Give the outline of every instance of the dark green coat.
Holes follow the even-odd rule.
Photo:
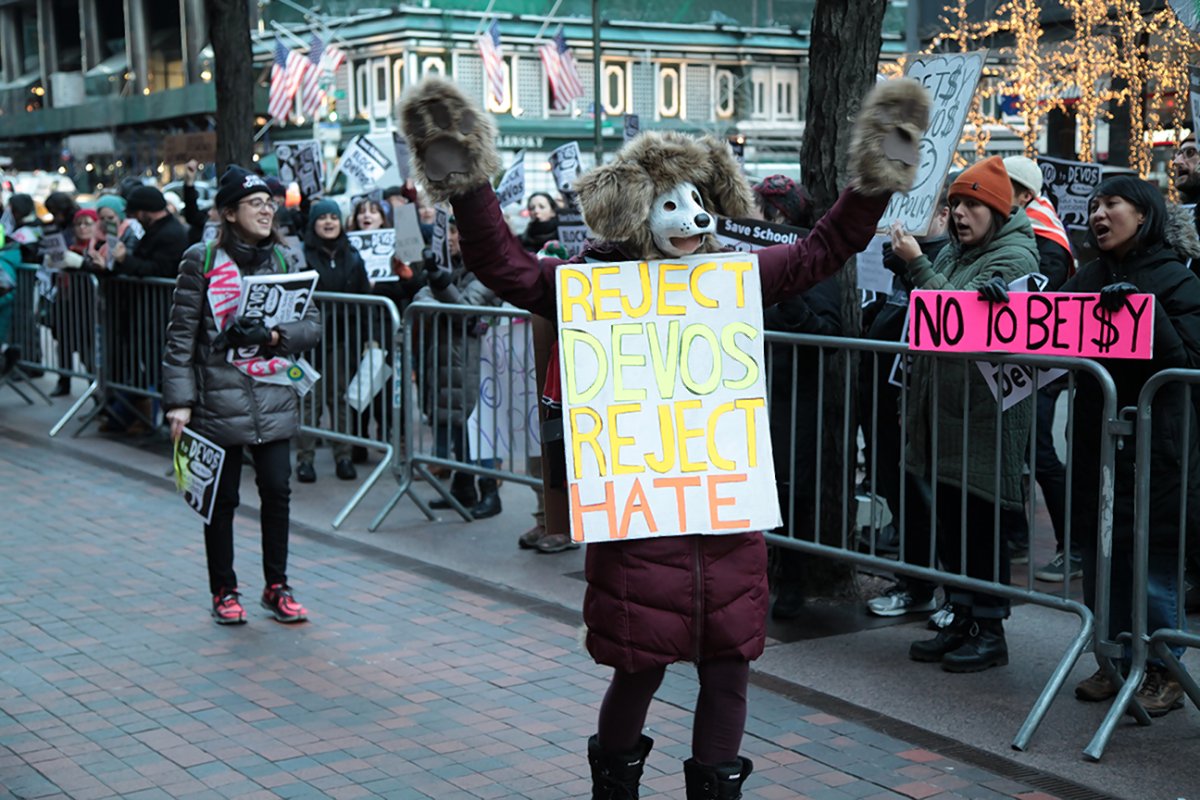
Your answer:
[[[966,451],[966,488],[971,494],[994,502],[997,487],[996,464],[997,404],[975,362],[916,356],[909,375],[907,471],[960,489],[963,484],[963,455]],[[1024,210],[1016,210],[989,244],[964,248],[955,241],[941,250],[932,264],[924,254],[909,264],[909,272],[917,289],[975,291],[997,273],[1008,283],[1038,270],[1039,258],[1034,233]],[[1020,510],[1024,501],[1022,476],[1033,411],[1032,398],[1026,398],[1001,415],[999,488],[1002,506]],[[937,409],[937,445],[936,476],[933,455],[933,408]],[[966,390],[967,412],[964,426],[964,380]],[[938,391],[934,391],[935,373]]]

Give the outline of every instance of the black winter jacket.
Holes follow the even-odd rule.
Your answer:
[[[227,350],[213,350],[212,343],[218,333],[207,295],[206,246],[200,243],[188,249],[180,266],[167,331],[167,341],[163,364],[163,393],[165,409],[188,407],[192,409],[191,428],[224,447],[290,439],[299,429],[298,396],[290,386],[269,384],[243,374],[227,360]],[[316,303],[312,303],[303,319],[278,326],[280,343],[270,354],[286,357],[295,356],[315,346],[320,341],[322,328]],[[243,275],[279,273],[284,256],[281,249],[242,246],[230,252]],[[298,264],[287,264],[287,271],[298,271]]]
[[[115,263],[114,270],[117,274],[138,277],[158,277],[173,278],[177,275],[181,259],[188,246],[188,232],[180,222],[172,215],[168,215],[150,226],[133,251],[127,254],[123,262]]]
[[[1107,284],[1129,280],[1142,293],[1152,293],[1156,297],[1153,356],[1152,360],[1100,359],[1116,385],[1118,409],[1136,405],[1140,391],[1150,376],[1165,368],[1200,368],[1200,281],[1182,262],[1196,255],[1194,230],[1189,244],[1180,235],[1180,227],[1168,224],[1168,240],[1131,253],[1119,264],[1105,257],[1086,265],[1062,287],[1062,291],[1097,292]],[[1174,549],[1178,540],[1181,491],[1186,490],[1190,499],[1185,527],[1193,534],[1200,526],[1200,432],[1194,409],[1186,401],[1182,385],[1173,383],[1158,391],[1152,410],[1150,542],[1155,549]],[[1078,542],[1096,542],[1100,459],[1100,433],[1104,428],[1102,394],[1095,380],[1080,372],[1075,407],[1075,440],[1070,454],[1074,465],[1072,489],[1072,537]],[[1113,519],[1113,543],[1125,551],[1132,546],[1135,483],[1134,479],[1136,440],[1130,435],[1116,453]],[[1188,486],[1182,486],[1182,462],[1185,452],[1189,457]],[[1173,210],[1172,219],[1190,227],[1188,219]],[[1185,420],[1191,429],[1186,441],[1183,435]]]

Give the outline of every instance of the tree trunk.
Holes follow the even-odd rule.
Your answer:
[[[813,15],[805,134],[801,150],[802,180],[813,196],[818,214],[823,214],[835,203],[844,179],[853,119],[876,78],[886,0],[818,0]],[[828,353],[824,363],[823,429],[818,432],[823,453],[820,515],[818,538],[829,545],[842,546],[842,532],[853,542],[856,514],[857,428],[857,386],[858,360],[854,353]],[[802,582],[809,597],[844,597],[857,595],[854,567],[843,562],[807,558]],[[842,271],[842,334],[849,337],[861,336],[861,318],[856,263],[852,258]]]
[[[216,104],[217,162],[218,176],[230,165],[236,164],[247,168],[251,166],[253,150],[255,84],[253,80],[252,53],[247,0],[206,0],[205,5],[210,25]]]

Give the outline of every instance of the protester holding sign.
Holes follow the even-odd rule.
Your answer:
[[[315,270],[320,276],[317,286],[318,291],[369,295],[371,288],[361,256],[344,234],[338,204],[331,200],[322,200],[312,204],[309,212],[310,224],[304,243],[304,252],[307,269]],[[331,331],[335,318],[327,312],[323,321],[325,334],[323,347],[319,349],[316,367],[324,376],[309,398],[314,407],[306,423],[318,428],[324,407],[329,408],[331,417],[336,413],[342,419],[333,421],[334,430],[351,431],[351,409],[344,398],[351,375],[352,366],[358,362],[360,343],[349,341],[349,330]],[[313,435],[302,433],[297,436],[297,479],[304,484],[317,480],[314,466],[315,440]],[[334,439],[331,443],[337,477],[343,480],[353,480],[358,476],[352,461],[352,445]],[[340,345],[335,352],[333,345],[336,341]]]
[[[720,393],[678,388],[678,377],[689,368],[676,349],[664,359],[662,380],[646,375],[648,360],[639,355],[640,374],[620,393],[637,398],[679,392],[675,415],[758,384],[763,374],[736,342],[761,352],[761,309],[814,286],[866,246],[892,193],[912,186],[917,143],[928,120],[928,94],[917,84],[905,80],[880,83],[865,100],[850,145],[851,186],[805,239],[744,256],[719,256],[714,215],[745,217],[753,206],[750,188],[726,142],[676,133],[642,132],[609,161],[573,182],[586,222],[598,238],[569,262],[530,255],[506,224],[489,180],[499,167],[493,122],[451,83],[429,78],[410,90],[400,109],[417,173],[435,199],[451,201],[460,224],[465,261],[502,299],[567,326],[573,317],[560,314],[559,276],[574,275],[572,313],[583,322],[609,322],[615,342],[620,330],[643,342],[651,323],[668,330],[685,303],[698,310],[690,339],[712,343],[718,334],[703,319],[724,321],[729,348],[747,359]],[[695,661],[700,681],[690,758],[683,764],[688,796],[737,798],[754,765],[739,753],[746,717],[749,662],[763,653],[768,599],[764,537],[734,518],[714,519],[749,475],[711,474],[675,478],[679,500],[656,504],[672,527],[656,531],[634,493],[607,500],[614,482],[595,481],[587,491],[604,499],[595,507],[572,498],[570,531],[582,537],[575,520],[586,512],[606,541],[587,547],[586,644],[594,659],[615,669],[599,714],[598,733],[587,742],[595,798],[635,797],[653,741],[642,733],[650,702],[671,662]],[[647,436],[665,437],[676,425],[667,402],[656,426],[616,433],[612,405],[607,410],[608,436],[592,426],[592,452]],[[564,356],[553,354],[544,393],[552,403],[570,404],[572,352]],[[695,420],[681,432],[683,448],[664,447],[663,462],[688,462],[686,439],[718,440]],[[773,484],[751,507],[734,511],[778,524]],[[730,424],[744,426],[765,412],[765,398],[746,397]],[[583,447],[569,415],[557,440],[560,449]],[[556,488],[569,479],[565,454],[545,465]],[[764,426],[720,439],[745,450]],[[610,392],[623,380],[617,368],[595,382]],[[754,487],[769,481],[770,464],[755,460]],[[683,495],[706,479],[710,488],[689,504]],[[707,510],[685,521],[679,508],[696,508],[707,495]],[[593,336],[605,360],[624,356]],[[616,462],[624,488],[631,481],[625,463]],[[637,538],[620,539],[635,518]],[[642,474],[658,500],[662,489]],[[626,446],[626,454],[639,461],[636,447]],[[554,452],[551,438],[542,436],[548,453]]]
[[[290,441],[299,428],[297,391],[271,370],[280,358],[288,361],[319,344],[322,325],[315,305],[309,303],[303,318],[268,329],[261,320],[236,316],[242,297],[242,277],[294,272],[298,265],[287,263],[274,223],[275,206],[264,180],[241,167],[231,166],[222,177],[216,199],[223,222],[217,242],[189,247],[181,263],[170,314],[163,368],[163,404],[175,439],[186,425],[229,452],[217,489],[212,522],[204,526],[213,617],[220,625],[246,622],[234,568],[233,519],[239,500],[242,446],[248,447],[253,459],[261,504],[262,549],[265,584],[260,602],[281,622],[305,621],[307,611],[295,600],[287,578],[289,511]],[[293,384],[305,373],[294,363],[287,373]]]
[[[1118,176],[1103,181],[1091,203],[1089,236],[1101,255],[1062,287],[1064,291],[1100,293],[1100,304],[1109,311],[1124,308],[1130,293],[1150,293],[1155,296],[1153,357],[1149,359],[1100,359],[1116,383],[1118,409],[1137,404],[1141,388],[1152,375],[1165,368],[1200,368],[1200,281],[1182,262],[1200,254],[1200,246],[1187,211],[1174,206],[1169,210],[1156,186],[1129,176]],[[1179,628],[1176,601],[1179,591],[1177,573],[1181,494],[1188,496],[1186,530],[1193,533],[1200,524],[1200,470],[1190,468],[1185,486],[1181,466],[1185,457],[1191,465],[1200,465],[1200,425],[1180,383],[1172,383],[1157,392],[1154,399],[1150,473],[1147,631]],[[1116,451],[1110,603],[1111,636],[1130,628],[1136,444],[1129,439]],[[1096,488],[1099,484],[1099,439],[1093,436],[1075,436],[1070,455],[1074,468],[1072,488],[1073,536],[1083,551],[1085,602],[1094,606],[1097,520]],[[1152,653],[1136,699],[1151,716],[1161,716],[1181,705],[1182,689]],[[1101,430],[1106,423],[1100,389],[1084,372],[1077,383],[1074,425],[1081,431]],[[1100,671],[1075,687],[1078,699],[1101,702],[1115,696],[1120,686]],[[1130,656],[1127,644],[1124,657],[1127,667]],[[1178,658],[1183,648],[1171,647]]]
[[[944,568],[983,580],[1009,582],[1010,560],[1003,551],[995,563],[992,526],[994,505],[1020,512],[1025,507],[1022,476],[1033,403],[1028,397],[1001,415],[998,454],[996,402],[976,366],[964,361],[940,361],[920,357],[912,364],[909,381],[907,470],[921,480],[936,482],[937,552]],[[978,292],[994,302],[1008,302],[1005,287],[1014,280],[1037,270],[1038,256],[1031,225],[1022,208],[1014,210],[1011,181],[1000,157],[992,157],[963,171],[949,189],[951,244],[940,251],[932,264],[913,237],[894,226],[892,233],[893,252],[907,262],[909,275],[917,288]],[[955,620],[931,640],[912,643],[909,657],[919,661],[940,662],[947,672],[972,672],[1008,663],[1003,621],[1010,612],[1006,598],[952,588],[949,592]],[[966,553],[961,552],[963,538],[958,527],[966,505]],[[937,420],[936,437],[930,421]]]

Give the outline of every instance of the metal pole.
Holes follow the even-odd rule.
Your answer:
[[[594,92],[593,113],[594,123],[593,127],[594,135],[595,165],[600,166],[603,162],[602,116],[603,115],[602,90],[601,42],[600,31],[599,0],[592,0],[591,4],[592,14],[592,31],[594,66],[593,64]]]

